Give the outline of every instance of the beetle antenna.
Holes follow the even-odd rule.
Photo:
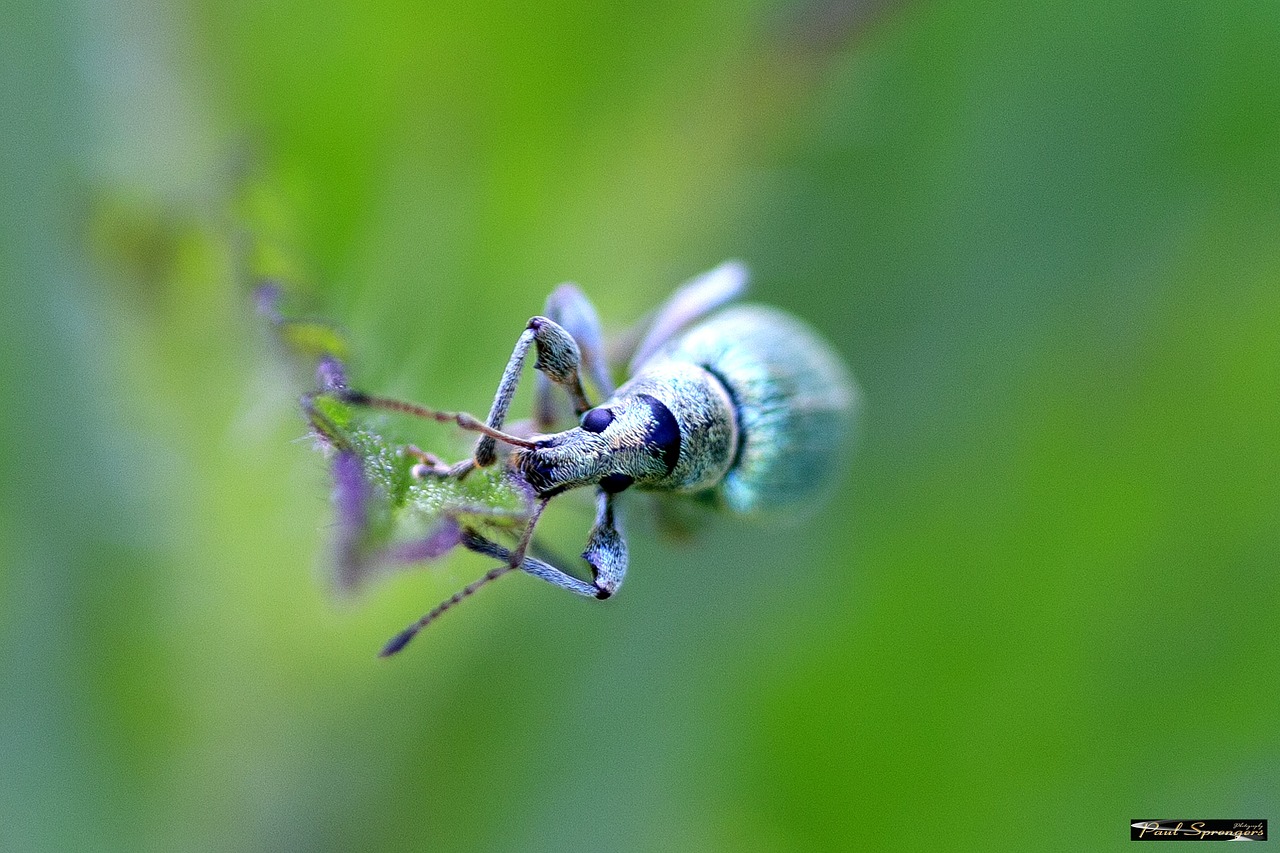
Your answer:
[[[431,409],[420,405],[384,397],[379,397],[347,389],[336,392],[340,399],[354,405],[406,414],[443,423],[453,423],[465,430],[477,432],[511,445],[531,449],[537,447],[534,442],[505,432],[490,426],[466,412],[450,412]]]
[[[444,613],[472,595],[482,587],[517,568],[522,564],[532,538],[533,531],[550,498],[541,501],[536,505],[514,551],[508,552],[491,542],[485,551],[504,557],[506,562],[491,569],[478,579],[452,595],[387,642],[379,654],[381,658],[389,657],[399,652],[422,630]]]
[[[473,582],[446,599],[414,623],[391,639],[379,653],[379,657],[385,658],[393,655],[400,651],[424,628],[448,610],[472,595],[482,587],[511,571],[514,567],[508,564],[495,567]]]

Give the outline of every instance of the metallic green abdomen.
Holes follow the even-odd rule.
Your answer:
[[[731,468],[717,488],[727,508],[742,514],[788,508],[814,501],[828,486],[847,450],[857,393],[847,370],[831,346],[806,324],[784,312],[764,306],[746,305],[728,308],[682,334],[656,354],[650,364],[667,359],[691,362],[703,367],[723,382],[734,402],[738,416],[738,454]]]

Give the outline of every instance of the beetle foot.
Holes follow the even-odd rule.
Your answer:
[[[434,454],[422,450],[414,445],[406,445],[402,450],[402,454],[419,460],[410,470],[411,476],[418,480],[422,480],[433,477],[442,479],[451,478],[463,479],[475,466],[475,459],[467,459],[452,465],[446,463]]]

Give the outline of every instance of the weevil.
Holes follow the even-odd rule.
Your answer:
[[[506,548],[473,529],[463,530],[462,545],[502,562],[392,638],[382,651],[384,657],[398,652],[426,625],[491,580],[518,569],[582,596],[606,600],[619,590],[628,569],[628,552],[617,504],[628,489],[699,499],[734,514],[756,515],[813,502],[830,482],[846,442],[858,394],[849,373],[833,348],[808,325],[777,308],[735,303],[746,289],[746,267],[731,260],[686,283],[621,345],[620,360],[629,362],[625,384],[614,388],[598,315],[584,294],[573,284],[560,285],[548,298],[544,314],[531,318],[517,340],[486,420],[346,390],[348,402],[450,422],[480,435],[471,458],[450,466],[419,450],[415,477],[464,477],[475,468],[502,462],[531,488],[534,506],[514,548]],[[534,529],[550,499],[582,486],[596,489],[596,516],[583,554],[592,578],[587,581],[529,553]],[[532,422],[503,430],[531,346],[536,352],[537,390]],[[550,432],[557,418],[557,386],[565,391],[579,425],[560,432]],[[584,375],[603,400],[593,406],[582,381]]]

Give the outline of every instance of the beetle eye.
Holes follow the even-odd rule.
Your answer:
[[[612,411],[606,408],[596,408],[587,412],[584,416],[581,424],[583,429],[592,433],[602,433],[614,419]]]
[[[669,474],[673,471],[679,459],[681,444],[681,437],[678,423],[672,413],[662,402],[647,394],[636,395],[647,402],[651,410],[652,418],[645,435],[645,444],[660,455]]]

